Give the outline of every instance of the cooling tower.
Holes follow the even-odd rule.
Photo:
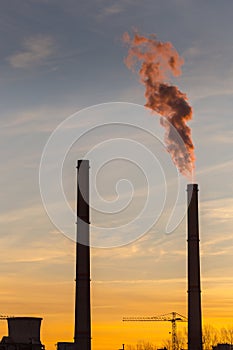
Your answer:
[[[34,317],[13,317],[7,319],[8,323],[8,336],[10,339],[12,343],[25,344],[39,344],[41,343],[40,338],[40,332],[41,322],[42,318]]]

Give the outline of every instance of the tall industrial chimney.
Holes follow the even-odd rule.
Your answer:
[[[75,307],[75,322],[74,339],[75,347],[80,350],[91,350],[91,322],[90,299],[90,248],[89,225],[89,160],[78,160],[77,173],[77,230],[76,253],[76,284]]]
[[[200,275],[200,265],[199,242],[199,233],[198,210],[198,184],[190,184],[187,186],[188,198],[188,350],[202,350],[202,328],[201,305]]]

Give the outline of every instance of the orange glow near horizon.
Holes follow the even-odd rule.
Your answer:
[[[186,316],[186,280],[181,281],[142,281],[138,283],[119,281],[100,282],[93,280],[92,285],[92,346],[94,350],[120,349],[123,344],[134,345],[141,341],[147,341],[161,347],[164,340],[170,339],[171,322],[122,322],[123,316],[156,316],[174,310]],[[16,292],[14,302],[12,297],[7,297],[8,283],[2,288],[2,292],[5,296],[5,301],[3,311],[8,310],[10,315],[14,315],[14,311],[18,309],[17,316],[42,316],[41,339],[47,350],[54,350],[56,342],[63,341],[73,341],[74,321],[74,282],[59,284],[45,284],[38,289],[38,295],[36,291],[41,282],[28,289],[20,285],[19,281],[15,280]],[[223,299],[221,293],[221,283],[216,283],[213,289],[208,287],[208,281],[204,280],[202,289],[203,301],[203,325],[210,324],[219,329],[223,327],[233,326],[232,317],[232,305],[230,301],[233,293],[232,282],[229,280],[226,286],[228,290]],[[1,336],[7,335],[6,321],[2,321],[0,327]],[[177,323],[178,331],[183,333],[186,327],[186,323]],[[37,300],[40,294],[40,301]]]
[[[170,339],[171,326],[170,322],[132,323],[121,322],[124,316],[154,316],[175,311],[183,315],[187,315],[186,250],[185,227],[181,227],[177,233],[167,237],[162,246],[152,246],[154,231],[148,240],[143,239],[121,248],[105,249],[92,249],[92,280],[91,284],[92,296],[92,350],[98,350],[121,349],[122,343],[129,344],[134,344],[142,340],[161,346],[164,339]],[[20,316],[38,316],[43,318],[41,330],[41,339],[47,350],[55,350],[55,344],[60,341],[73,341],[74,327],[74,294],[75,244],[62,235],[50,234],[46,242],[41,241],[41,248],[33,247],[30,251],[23,244],[12,251],[12,256],[8,254],[9,250],[5,249],[4,263],[0,266],[8,271],[1,274],[1,314]],[[225,226],[225,236],[222,243],[218,235],[217,248],[215,239],[202,241],[209,231],[213,235],[214,229],[219,231],[223,226],[223,219],[228,223],[228,218],[223,217],[217,227],[219,220],[216,216],[216,211],[206,209],[206,204],[201,202],[201,239],[202,293],[203,325],[210,324],[217,328],[233,326],[232,316],[233,312],[233,279],[225,267],[221,271],[221,264],[227,262],[229,267],[232,260],[230,241],[232,225]],[[7,335],[7,323],[3,320],[0,324],[0,337]],[[206,211],[214,216],[205,219],[214,226],[206,227],[203,215]],[[226,203],[216,205],[221,214]],[[186,324],[178,323],[178,331],[182,331]],[[164,253],[157,256],[161,248]],[[229,255],[227,248],[225,242],[229,247]],[[229,241],[224,240],[229,236]]]

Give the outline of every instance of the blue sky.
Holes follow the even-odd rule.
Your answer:
[[[120,40],[124,32],[136,28],[144,35],[155,33],[160,41],[170,41],[185,61],[181,76],[173,80],[180,90],[186,93],[194,110],[194,117],[190,124],[196,151],[196,174],[200,189],[200,218],[203,282],[203,305],[205,318],[220,324],[220,319],[227,323],[233,310],[232,251],[233,201],[232,197],[233,91],[233,28],[232,24],[233,2],[229,0],[162,0],[117,0],[76,1],[72,0],[14,0],[1,3],[0,28],[0,84],[1,106],[0,122],[1,192],[0,216],[1,230],[0,240],[2,249],[1,256],[0,278],[3,289],[0,294],[3,314],[40,314],[45,320],[44,336],[46,344],[52,348],[56,341],[72,339],[73,299],[74,251],[73,242],[59,233],[46,214],[41,201],[39,183],[39,164],[44,147],[50,135],[60,122],[83,108],[98,104],[118,101],[144,105],[144,88],[123,63],[128,50]],[[156,226],[140,240],[121,248],[103,249],[93,249],[92,273],[93,285],[93,319],[95,323],[93,340],[95,349],[100,349],[102,330],[110,321],[113,325],[109,332],[114,347],[120,346],[119,342],[133,342],[139,340],[123,328],[119,320],[126,314],[161,313],[172,311],[186,313],[186,236],[185,219],[172,236],[163,235],[163,217],[160,225]],[[75,152],[71,153],[67,162],[65,187],[72,203],[74,199],[75,175]],[[54,288],[66,296],[66,301],[59,295],[54,299]],[[61,327],[56,319],[62,315],[66,323]],[[53,334],[49,324],[62,331]],[[164,290],[162,298],[155,285]],[[184,201],[186,183],[182,179]],[[83,113],[80,120],[84,122],[87,114]],[[151,303],[145,306],[145,295]],[[167,292],[173,286],[173,295]],[[120,334],[126,338],[119,340]]]

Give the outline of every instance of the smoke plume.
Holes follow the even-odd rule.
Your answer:
[[[145,86],[146,107],[161,115],[160,122],[165,129],[165,143],[174,163],[182,174],[188,177],[192,174],[195,159],[194,152],[194,147],[191,137],[191,131],[186,122],[192,119],[192,109],[188,102],[187,96],[183,93],[175,86],[169,84],[169,76],[179,76],[181,73],[181,67],[184,62],[170,42],[159,42],[154,34],[148,38],[141,36],[136,32],[131,40],[129,33],[123,34],[123,41],[129,46],[128,55],[125,60],[127,67],[135,72],[138,63],[140,64],[139,73],[141,81]]]

